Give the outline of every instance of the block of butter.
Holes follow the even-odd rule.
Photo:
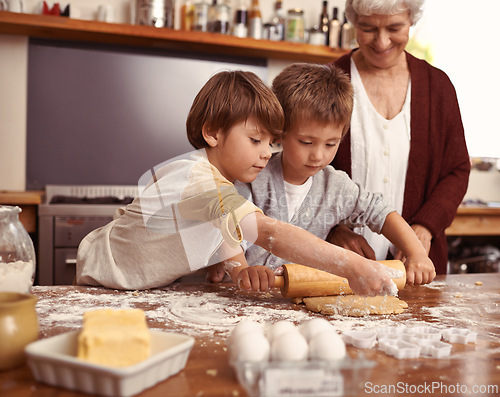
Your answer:
[[[135,364],[149,357],[150,353],[151,335],[147,326],[144,312],[139,309],[114,310],[110,309],[99,309],[83,313],[83,328],[78,337],[78,358],[96,364],[114,367],[123,367]]]

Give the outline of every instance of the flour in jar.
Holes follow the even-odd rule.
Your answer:
[[[5,292],[11,292],[28,293],[30,290],[32,285],[33,267],[34,267],[32,262],[16,261],[17,262],[4,263],[0,263],[0,291]]]

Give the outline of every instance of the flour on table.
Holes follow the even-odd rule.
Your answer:
[[[145,312],[150,328],[155,329],[155,324],[165,324],[175,332],[181,332],[195,336],[203,336],[224,335],[229,333],[237,323],[246,318],[260,323],[280,321],[284,319],[298,323],[311,318],[307,312],[290,309],[290,303],[285,303],[263,307],[262,302],[266,298],[261,296],[260,302],[250,297],[244,300],[237,296],[238,288],[234,287],[227,288],[234,290],[234,297],[212,292],[202,292],[198,291],[184,292],[172,290],[165,290],[129,291],[114,295],[112,290],[107,290],[96,288],[88,288],[89,292],[71,290],[63,294],[54,293],[49,296],[45,293],[51,291],[51,287],[35,286],[31,292],[40,297],[36,307],[42,332],[46,328],[60,327],[68,330],[80,328],[83,313],[96,307],[125,308],[139,307]]]

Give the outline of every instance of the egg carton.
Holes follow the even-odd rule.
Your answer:
[[[365,359],[361,353],[354,360],[346,355],[345,343],[333,326],[327,320],[318,318],[303,322],[298,326],[288,321],[261,324],[250,320],[243,320],[235,326],[226,341],[230,365],[232,366],[239,382],[245,389],[249,396],[270,397],[293,395],[308,397],[354,396],[359,395],[361,386],[376,363]]]
[[[365,381],[370,376],[372,368],[377,364],[373,361],[365,359],[361,353],[356,359],[346,358],[340,361],[333,362],[321,361],[287,362],[259,362],[237,361],[231,363],[237,379],[250,397],[269,397],[298,395],[305,397],[358,396]]]

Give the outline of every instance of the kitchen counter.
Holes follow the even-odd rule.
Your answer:
[[[461,205],[458,209],[455,217],[451,225],[446,230],[446,234],[450,236],[500,236],[500,208],[481,206],[467,206]]]
[[[71,286],[33,287],[32,293],[39,297],[37,308],[41,330],[40,339],[80,328],[82,312],[98,307],[138,307],[146,312],[149,327],[192,335],[196,341],[184,370],[163,382],[143,392],[140,396],[247,396],[246,392],[238,382],[229,364],[225,341],[231,330],[240,319],[245,317],[261,322],[274,322],[284,319],[299,323],[321,315],[308,312],[303,305],[296,305],[281,296],[278,290],[263,294],[240,291],[232,284],[215,284],[186,282],[174,284],[164,290],[126,291]],[[500,382],[500,274],[439,275],[432,284],[425,286],[408,286],[400,292],[400,298],[408,302],[409,308],[401,315],[354,317],[326,316],[339,332],[355,328],[374,330],[381,327],[405,325],[410,326],[431,325],[442,329],[452,327],[466,328],[478,334],[476,344],[453,344],[451,356],[446,358],[395,359],[374,348],[362,351],[365,358],[377,362],[365,382],[371,392],[390,385],[403,387],[402,391],[434,386],[434,391],[421,389],[420,395],[472,395],[473,386],[483,388],[477,395],[498,395]],[[0,394],[13,397],[30,395],[60,397],[79,396],[83,394],[48,386],[34,381],[28,366],[24,366],[0,373]],[[347,353],[355,358],[361,350],[348,345]],[[414,390],[403,395],[417,395]]]
[[[37,229],[37,213],[38,205],[42,203],[44,195],[44,191],[0,191],[0,205],[19,206],[22,211],[19,215],[19,218],[28,233],[35,233]]]

